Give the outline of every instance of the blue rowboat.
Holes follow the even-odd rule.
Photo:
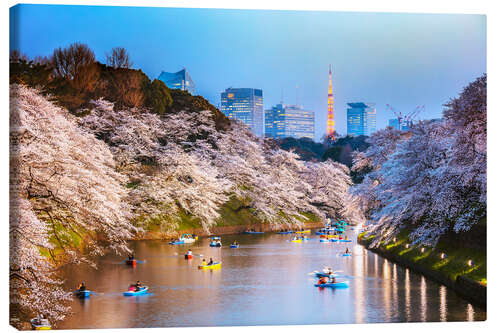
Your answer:
[[[324,287],[331,288],[348,288],[349,286],[347,282],[337,282],[335,283],[331,283],[319,284],[315,284],[315,287],[326,288]]]
[[[264,234],[264,232],[250,231],[245,231],[242,233],[247,234]]]
[[[217,236],[213,236],[212,238],[211,236],[211,240],[221,240],[221,237]]]
[[[129,291],[123,292],[123,295],[126,296],[135,296],[147,294],[148,288],[147,286],[143,286],[145,287],[140,287],[138,291]]]
[[[320,278],[323,277],[336,277],[340,275],[333,273],[332,274],[324,273],[323,273],[317,272],[316,275],[316,277]]]
[[[344,253],[343,256],[345,257],[352,256],[352,254],[350,253]]]
[[[329,240],[331,241],[329,242],[338,242],[339,240],[335,238],[333,238]]]
[[[236,244],[230,244],[230,248],[239,248],[239,244],[234,245]]]
[[[281,232],[277,232],[277,234],[291,234],[294,232],[292,231],[279,231]]]
[[[210,243],[210,247],[221,247],[222,245],[222,244],[218,242],[213,241],[211,242]]]
[[[342,239],[343,240],[339,240],[339,242],[352,242],[352,240],[348,240]]]
[[[321,237],[320,242],[324,243],[328,243],[330,241],[327,239],[322,238]]]
[[[83,298],[88,298],[90,297],[91,291],[89,290],[79,291],[81,290],[76,290],[74,293],[76,297]]]

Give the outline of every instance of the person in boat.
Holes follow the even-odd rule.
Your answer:
[[[346,254],[350,254],[349,248],[346,247],[345,255]]]
[[[322,277],[318,280],[318,284],[326,284],[328,282],[328,278],[324,277]]]
[[[208,265],[213,265],[214,263],[212,258],[211,257],[208,263]]]
[[[336,277],[334,276],[330,276],[329,283],[336,283]]]
[[[139,291],[141,289],[142,285],[140,281],[138,280],[137,280],[134,286],[135,287],[135,291]]]
[[[235,239],[232,244],[233,245],[238,245],[238,243]]]
[[[131,261],[135,259],[133,252],[132,254],[128,256],[128,260]]]
[[[84,283],[85,282],[81,282],[78,287],[78,290],[82,292],[86,290],[86,287]]]
[[[217,241],[217,246],[222,246],[222,244],[220,240]]]
[[[202,266],[206,266],[207,264],[206,260],[204,259],[203,259],[200,265]]]
[[[188,249],[187,253],[186,254],[186,255],[191,256],[192,256],[192,252],[191,249]]]
[[[331,267],[329,267],[327,268],[325,273],[329,275],[332,275],[334,273]]]

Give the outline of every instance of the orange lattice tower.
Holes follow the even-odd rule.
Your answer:
[[[332,82],[332,68],[330,64],[329,71],[329,83],[328,104],[328,109],[327,130],[327,136],[333,139],[335,139],[335,127],[334,114],[333,103]]]

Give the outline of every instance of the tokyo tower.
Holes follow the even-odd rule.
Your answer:
[[[333,103],[332,82],[332,68],[330,64],[329,69],[329,83],[328,104],[328,109],[327,130],[327,137],[332,138],[334,141],[335,137],[335,125],[334,116]]]

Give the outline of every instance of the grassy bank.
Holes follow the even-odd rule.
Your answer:
[[[445,241],[440,241],[435,248],[428,248],[420,246],[410,246],[411,243],[408,238],[409,232],[406,231],[401,233],[394,239],[378,247],[377,251],[388,254],[393,257],[415,264],[427,270],[436,272],[454,283],[460,275],[461,276],[477,282],[484,286],[487,286],[486,263],[486,247],[483,249],[473,249],[465,247],[455,242]],[[359,242],[369,247],[373,236],[367,236],[363,233],[359,235]],[[442,259],[442,253],[446,255]],[[472,265],[468,265],[470,260]]]
[[[227,230],[234,230],[238,232],[241,226],[251,226],[258,229],[267,230],[271,227],[258,218],[253,213],[252,208],[249,208],[240,198],[233,197],[222,206],[219,211],[220,215],[221,215],[213,229],[215,230],[223,228]],[[190,232],[194,232],[201,235],[202,226],[200,220],[188,214],[182,212],[179,216],[180,220],[174,233]],[[162,221],[158,220],[150,220],[145,229],[147,233],[147,238],[166,238],[168,235],[161,231],[161,225]],[[303,213],[307,218],[300,218],[304,223],[308,224],[321,223],[320,218],[310,213]]]

